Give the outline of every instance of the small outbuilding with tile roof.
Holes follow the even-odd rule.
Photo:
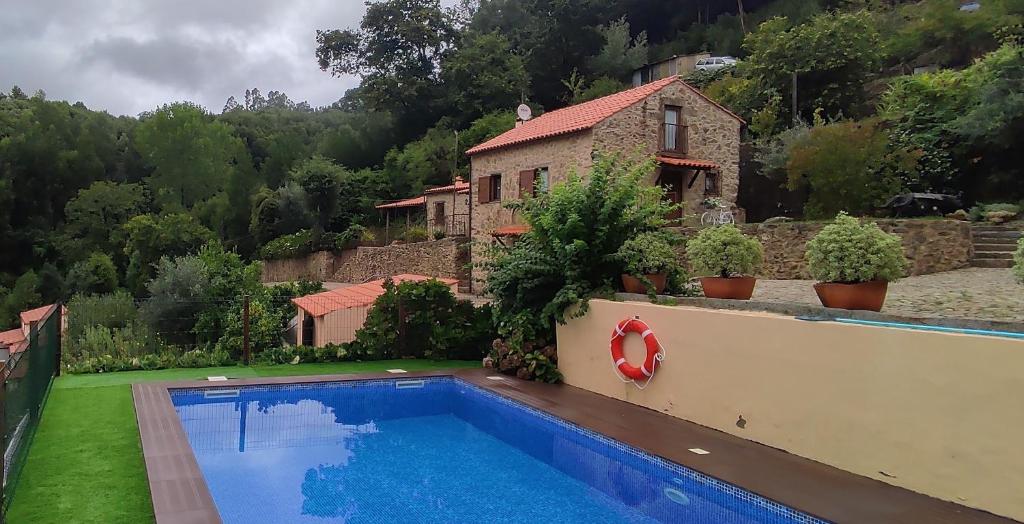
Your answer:
[[[354,340],[356,331],[362,327],[369,312],[377,298],[385,293],[385,278],[361,284],[343,287],[319,293],[296,298],[291,301],[297,306],[296,340],[298,344],[307,346],[320,347],[330,344],[340,344]],[[407,274],[400,274],[389,278],[396,284],[404,282],[417,282],[436,280],[448,286],[455,295],[458,291],[458,280]]]
[[[739,183],[739,156],[741,133],[745,123],[740,117],[710,99],[675,75],[667,78],[591,101],[545,113],[466,151],[471,158],[471,214],[472,256],[475,263],[481,259],[489,242],[504,241],[526,230],[517,215],[502,204],[539,192],[565,181],[574,169],[584,178],[592,166],[594,155],[599,152],[656,159],[657,166],[650,176],[650,184],[665,187],[668,199],[682,203],[687,213],[697,212],[702,202],[709,197],[719,198],[726,205],[735,207]],[[474,263],[473,290],[478,293],[484,272]]]

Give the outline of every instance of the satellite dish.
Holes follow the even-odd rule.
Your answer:
[[[526,104],[520,104],[517,109],[517,115],[519,119],[523,121],[529,121],[532,117],[532,109]]]

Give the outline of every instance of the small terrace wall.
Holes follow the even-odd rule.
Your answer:
[[[909,275],[922,275],[969,267],[973,249],[970,225],[966,222],[951,220],[905,220],[881,219],[876,221],[882,230],[900,235],[903,241],[904,252],[909,262]],[[810,279],[805,260],[806,244],[828,223],[824,222],[793,222],[770,224],[743,224],[738,227],[746,234],[758,238],[763,244],[765,253],[764,262],[759,277],[771,279]],[[695,235],[699,229],[682,227],[681,231],[687,238]]]
[[[843,469],[929,495],[1024,521],[1024,447],[1024,417],[1019,406],[1024,393],[1024,342],[1019,340],[807,321],[772,314],[593,300],[588,313],[557,328],[559,367],[567,384],[656,410]],[[607,339],[615,323],[636,315],[648,323],[666,349],[667,357],[649,386],[643,390],[621,382],[613,372]],[[626,356],[633,364],[643,361],[644,349],[638,336],[626,340]]]
[[[321,281],[359,283],[403,273],[464,280],[468,280],[469,247],[467,238],[455,237],[440,240],[378,247],[360,247],[337,254],[330,252],[319,252],[300,258],[263,261],[262,282],[285,282],[303,279]]]

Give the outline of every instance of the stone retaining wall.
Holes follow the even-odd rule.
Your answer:
[[[447,238],[442,240],[377,247],[361,247],[345,252],[341,260],[337,262],[331,281],[359,283],[397,274],[415,274],[435,277],[468,280],[469,248],[469,238]]]
[[[973,249],[970,225],[966,222],[951,220],[903,220],[881,219],[876,221],[883,230],[901,236],[905,254],[909,263],[909,275],[922,275],[969,267]],[[738,226],[746,234],[758,238],[764,246],[765,255],[762,269],[758,276],[769,279],[810,279],[805,260],[806,243],[825,226],[827,222],[793,222],[770,224],[745,224]],[[697,228],[683,228],[679,231],[688,238],[697,233]]]
[[[361,247],[336,254],[329,252],[318,252],[302,258],[263,261],[262,282],[284,282],[305,279],[309,280],[360,283],[393,275],[407,273],[463,280],[468,280],[469,249],[468,238],[447,238],[442,240],[377,247]]]

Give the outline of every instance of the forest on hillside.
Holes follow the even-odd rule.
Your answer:
[[[740,58],[738,67],[689,76],[688,80],[749,121],[747,136],[766,182],[804,194],[799,214],[814,219],[839,212],[867,213],[898,191],[936,191],[960,195],[967,204],[1005,202],[1012,205],[1024,197],[1024,178],[1014,148],[1024,128],[1024,0],[982,0],[966,10],[959,0],[478,0],[446,8],[437,0],[372,0],[359,27],[326,27],[317,32],[315,60],[327,74],[356,74],[362,82],[329,107],[314,107],[276,91],[249,90],[215,109],[177,101],[133,117],[116,117],[75,102],[48,100],[44,92],[29,94],[14,86],[0,93],[0,328],[14,321],[18,311],[71,296],[105,293],[124,288],[140,299],[148,295],[161,258],[189,255],[212,243],[245,259],[357,243],[379,219],[373,205],[413,195],[469,172],[465,149],[514,126],[513,107],[525,101],[539,113],[626,89],[634,68],[677,54],[703,51]],[[798,85],[794,112],[792,85]]]

